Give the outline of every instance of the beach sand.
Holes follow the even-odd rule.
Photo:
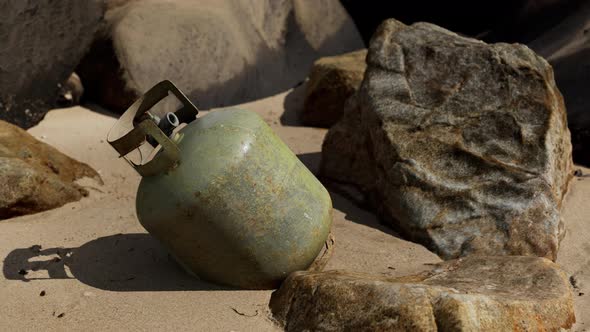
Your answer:
[[[280,329],[271,321],[267,305],[272,291],[246,291],[223,288],[194,279],[181,270],[161,247],[138,223],[135,213],[135,194],[140,178],[115,152],[106,141],[106,134],[117,119],[113,115],[91,105],[92,110],[82,107],[54,110],[37,126],[28,131],[37,138],[52,145],[68,155],[89,164],[102,175],[104,186],[88,180],[83,182],[90,192],[90,196],[51,211],[0,221],[0,256],[3,260],[3,273],[0,279],[0,326],[2,330],[37,331],[89,330],[132,331],[157,330],[192,331],[272,331]],[[420,245],[400,239],[387,227],[380,224],[374,214],[358,207],[345,197],[332,193],[334,208],[333,234],[336,238],[335,252],[326,269],[342,269],[399,276],[423,271],[441,259]],[[567,235],[563,241],[558,260],[567,272],[573,274],[577,288],[575,297],[578,322],[574,330],[583,331],[590,323],[590,230],[588,223],[590,212],[590,177],[576,178],[564,208]],[[301,104],[303,86],[288,92],[239,106],[259,113],[311,170],[317,173],[322,142],[327,130],[300,126],[296,119],[297,106]],[[29,270],[26,275],[19,274],[20,269]],[[587,175],[590,169],[582,169]]]

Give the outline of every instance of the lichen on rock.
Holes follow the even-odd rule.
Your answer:
[[[498,255],[534,255],[555,260],[563,228],[560,213],[561,205],[572,175],[571,144],[563,99],[555,84],[551,67],[545,60],[522,44],[489,44],[473,39],[462,37],[432,24],[418,23],[408,26],[394,20],[386,20],[372,38],[367,59],[368,67],[360,90],[347,104],[342,120],[331,128],[323,144],[321,173],[325,178],[357,185],[368,195],[383,217],[411,239],[424,244],[446,259],[473,254]]]
[[[294,272],[271,297],[270,308],[276,320],[288,331],[519,331],[558,331],[563,328],[570,328],[575,321],[571,288],[566,274],[555,264],[544,258],[519,256],[515,257],[503,256],[496,257],[474,256],[438,264],[429,271],[419,275],[394,278],[383,275],[373,275],[340,271],[312,272]]]
[[[73,159],[63,154],[56,149],[42,142],[37,140],[25,131],[7,122],[0,121],[0,184],[0,219],[4,219],[43,211],[61,206],[69,202],[76,201],[87,195],[87,190],[76,183],[77,180],[86,177],[102,182],[98,173],[89,166]]]

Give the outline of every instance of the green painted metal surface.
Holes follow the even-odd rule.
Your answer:
[[[257,114],[243,110],[221,110],[212,112],[193,121],[180,130],[181,138],[177,143],[180,151],[180,161],[178,165],[164,173],[143,177],[138,189],[136,205],[138,218],[147,231],[163,243],[184,268],[202,279],[222,284],[251,289],[275,288],[291,272],[308,268],[320,252],[329,235],[332,219],[332,203],[327,190]]]

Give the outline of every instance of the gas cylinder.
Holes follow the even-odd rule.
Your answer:
[[[188,272],[206,281],[247,289],[267,289],[277,287],[291,272],[307,269],[324,249],[329,238],[332,219],[332,203],[328,192],[319,181],[256,113],[238,109],[217,110],[197,118],[198,110],[183,93],[168,80],[157,84],[132,105],[109,132],[107,140],[130,164],[142,177],[136,196],[136,211],[140,224],[155,237]],[[160,118],[150,113],[150,109],[171,92],[183,103],[183,107]],[[138,162],[131,160],[128,155],[145,144],[155,147],[151,159]]]

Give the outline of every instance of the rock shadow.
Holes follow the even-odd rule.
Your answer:
[[[313,153],[307,153],[297,154],[297,156],[310,171],[319,179],[328,190],[332,200],[333,208],[343,212],[346,220],[374,228],[398,238],[402,238],[394,229],[391,225],[383,221],[375,212],[375,210],[367,200],[364,194],[353,185],[340,183],[323,178],[319,174],[321,158],[321,152],[315,152]]]
[[[390,225],[384,222],[375,212],[365,200],[359,200],[362,194],[351,187],[345,191],[332,185],[328,187],[332,200],[333,208],[345,213],[345,219],[352,222],[373,228],[397,238],[407,240],[403,237]]]
[[[107,116],[109,117],[118,119],[122,115],[109,110],[93,102],[84,102],[79,105],[90,110],[96,113]]]
[[[318,176],[321,158],[321,152],[314,152],[312,153],[305,153],[297,154],[297,156],[300,160],[314,175]]]
[[[574,162],[586,166],[590,166],[590,98],[588,98],[588,85],[590,81],[590,49],[589,46],[571,54],[557,59],[552,63],[555,75],[556,83],[563,96],[565,101],[568,119],[568,125],[572,136],[573,156]]]
[[[307,81],[305,81],[300,84],[296,86],[286,95],[283,103],[284,111],[280,118],[281,124],[285,126],[304,126],[301,121],[300,118],[304,105],[305,93],[307,86]]]
[[[235,290],[205,282],[193,277],[184,271],[155,239],[148,234],[118,234],[102,237],[88,242],[77,248],[50,248],[44,249],[38,245],[27,248],[14,249],[4,260],[3,271],[5,278],[9,280],[20,280],[24,282],[34,282],[51,279],[76,279],[85,284],[97,288],[110,291],[142,291]]]

